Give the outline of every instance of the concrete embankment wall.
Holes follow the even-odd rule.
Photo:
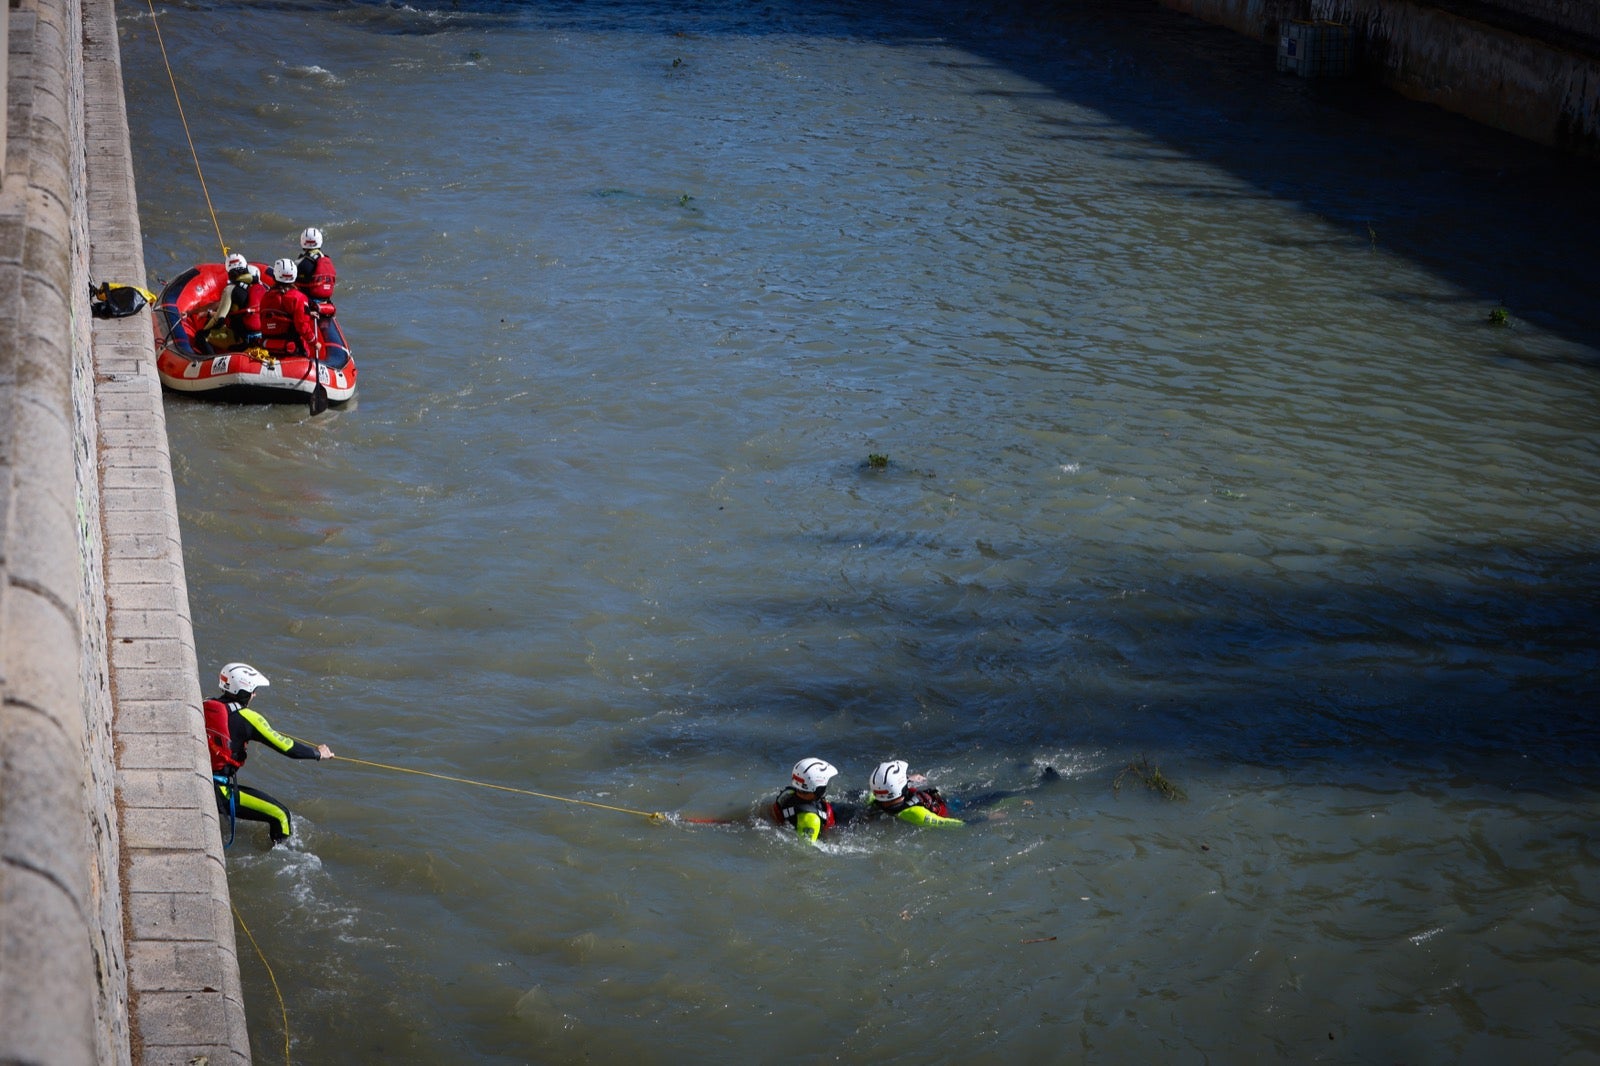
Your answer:
[[[0,194],[0,1062],[53,1064],[245,1062],[249,1057],[229,898],[200,724],[200,697],[165,425],[148,312],[122,320],[92,320],[87,297],[90,279],[139,284],[145,279],[112,0],[11,0],[7,14],[6,139]]]
[[[92,454],[92,408],[80,403],[90,372],[90,325],[80,293],[86,288],[88,252],[80,15],[75,3],[23,4],[9,7],[6,159],[0,190],[0,356],[0,462],[3,466],[3,580],[0,584],[0,1058],[30,1062],[114,1062],[127,1059],[128,1019],[107,682],[98,498]]]
[[[1355,47],[1355,73],[1378,81],[1411,98],[1435,104],[1485,124],[1531,140],[1591,157],[1600,157],[1600,3],[1585,0],[1213,0],[1162,0],[1163,4],[1276,45],[1284,21],[1318,19],[1350,24]]]

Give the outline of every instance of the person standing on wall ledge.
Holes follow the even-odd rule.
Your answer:
[[[335,757],[328,744],[311,745],[275,731],[260,713],[248,707],[255,690],[270,686],[269,680],[249,664],[236,662],[225,665],[218,676],[222,693],[202,704],[219,812],[226,822],[230,844],[236,818],[267,823],[272,845],[288,839],[293,830],[289,810],[276,799],[258,789],[236,784],[236,774],[248,757],[247,744],[252,741],[265,743],[289,758],[327,760]]]

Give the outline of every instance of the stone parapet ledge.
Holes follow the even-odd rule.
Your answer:
[[[97,322],[94,329],[95,401],[99,431],[111,684],[115,699],[115,727],[129,978],[133,1001],[134,1061],[148,1066],[247,1063],[250,1053],[222,841],[203,735],[199,681],[160,382],[156,374],[150,315]],[[84,0],[92,273],[96,279],[143,285],[146,275],[138,216],[113,0]]]

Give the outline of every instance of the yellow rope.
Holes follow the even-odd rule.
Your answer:
[[[579,799],[552,795],[520,788],[494,784],[465,778],[391,765],[343,756],[336,756],[340,760],[371,767],[423,776],[562,802],[576,804],[640,816],[656,821],[666,820],[667,816],[662,812],[648,812]]]
[[[149,6],[152,22],[177,106],[178,113],[188,142],[205,201],[222,250],[222,258],[226,259],[228,248],[223,238],[205,181],[192,136],[190,132],[173,72],[168,59],[155,10],[153,0],[147,0]]]
[[[277,999],[283,1022],[285,1066],[291,1066],[290,1036],[286,1009],[282,995],[271,967],[236,906],[233,906],[233,912],[241,928],[252,945],[265,968]]]

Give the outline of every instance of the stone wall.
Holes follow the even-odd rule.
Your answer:
[[[161,396],[148,313],[121,320],[92,320],[87,295],[90,279],[140,284],[145,276],[112,0],[7,0],[6,146],[0,178],[0,1063],[177,1066],[249,1062],[249,1050],[221,841],[201,728],[199,687]]]
[[[0,845],[0,1060],[45,1063],[128,1062],[128,1008],[110,739],[93,407],[79,402],[91,388],[89,319],[85,302],[88,256],[80,9],[72,0],[14,0],[9,4],[6,154],[0,203],[0,496]]]
[[[1354,32],[1357,73],[1381,82],[1412,98],[1435,104],[1501,130],[1585,156],[1600,157],[1600,3],[1585,0],[1162,0],[1164,5],[1274,44],[1283,20],[1324,19],[1351,24]]]

